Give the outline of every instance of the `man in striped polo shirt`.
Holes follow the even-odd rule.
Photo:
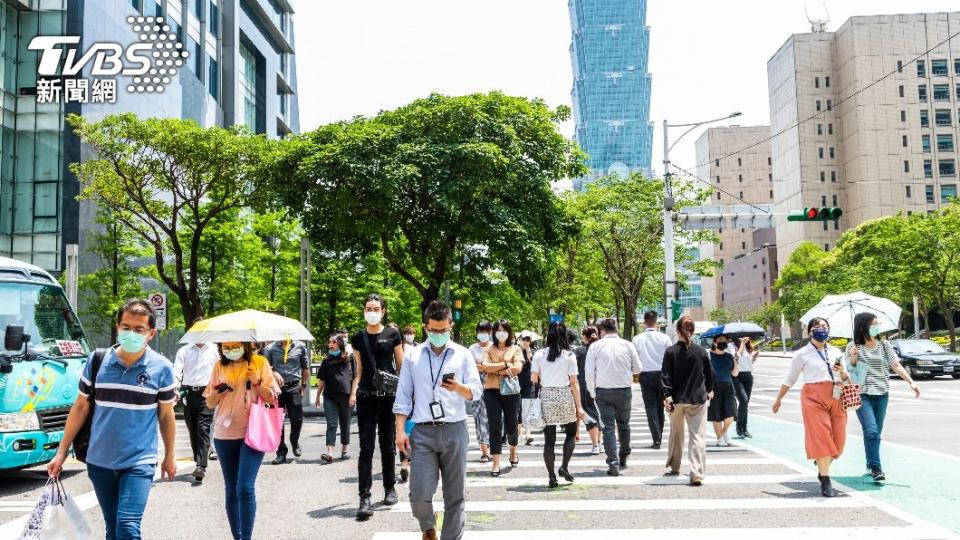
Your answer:
[[[155,314],[149,303],[138,298],[127,302],[119,311],[117,328],[119,347],[107,350],[97,373],[93,373],[93,354],[88,358],[79,386],[80,396],[72,407],[57,454],[47,467],[51,477],[59,477],[68,451],[90,412],[90,400],[95,402],[87,460],[87,469],[104,517],[107,540],[141,539],[140,525],[154,477],[158,459],[158,423],[164,441],[165,453],[161,466],[163,475],[171,479],[177,474],[174,454],[176,385],[171,362],[146,345],[156,334]]]

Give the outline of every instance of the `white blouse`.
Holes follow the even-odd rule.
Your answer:
[[[827,345],[824,351],[818,351],[813,345],[809,343],[795,353],[785,380],[783,384],[791,388],[797,381],[802,372],[804,384],[833,381],[839,381],[840,377],[838,373],[832,371],[833,364],[844,355],[837,347]],[[825,352],[829,361],[829,366],[821,354]]]
[[[570,384],[570,376],[574,376],[578,375],[578,367],[576,357],[572,351],[567,350],[561,351],[561,355],[552,362],[547,359],[549,349],[541,349],[535,353],[531,367],[531,373],[538,373],[540,376],[540,385],[544,387],[568,387]]]

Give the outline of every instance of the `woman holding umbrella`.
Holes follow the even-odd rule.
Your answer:
[[[850,380],[841,360],[842,352],[826,343],[830,336],[830,326],[826,319],[815,317],[808,322],[809,343],[795,353],[786,378],[772,407],[774,414],[779,412],[783,399],[802,373],[804,382],[801,394],[801,406],[805,437],[805,446],[807,457],[816,462],[821,488],[821,494],[825,497],[833,497],[838,494],[832,487],[830,476],[830,466],[842,453],[844,448],[847,414],[840,401],[841,382]]]
[[[902,366],[894,349],[887,341],[880,338],[881,326],[875,314],[868,312],[856,314],[853,325],[853,342],[847,345],[845,358],[853,383],[860,385],[862,405],[856,412],[862,428],[868,472],[877,483],[885,481],[885,474],[882,469],[880,459],[880,443],[889,396],[890,386],[888,374],[890,369],[896,372],[902,380],[908,382],[916,397],[920,398],[920,391],[918,386]]]

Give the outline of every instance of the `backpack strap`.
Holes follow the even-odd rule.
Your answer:
[[[95,397],[96,384],[96,380],[103,361],[107,353],[107,348],[96,348],[92,357],[91,376],[91,391],[88,396],[88,401],[93,402]]]

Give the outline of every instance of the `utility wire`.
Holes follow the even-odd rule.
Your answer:
[[[763,213],[770,214],[770,212],[733,194],[720,187],[710,183],[709,181],[705,180],[683,168],[678,166],[671,162],[670,165],[685,175],[729,196],[744,203],[745,204],[750,206]]]

